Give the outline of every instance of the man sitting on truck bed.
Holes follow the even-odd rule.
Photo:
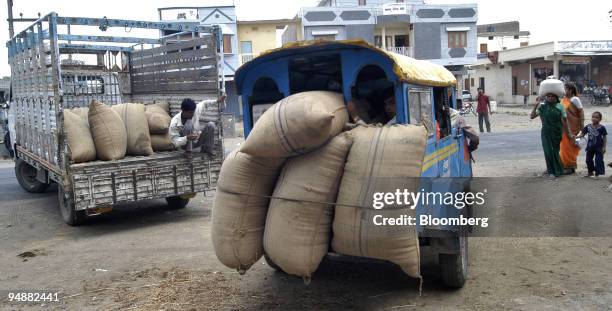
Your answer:
[[[172,118],[170,126],[170,134],[172,141],[176,148],[181,148],[188,152],[192,152],[193,148],[201,147],[201,152],[208,154],[212,159],[214,156],[214,134],[215,126],[214,122],[208,122],[200,125],[200,117],[203,113],[207,104],[219,103],[224,100],[225,95],[222,95],[218,100],[205,100],[197,104],[190,98],[185,98],[181,104],[181,112],[177,114]]]

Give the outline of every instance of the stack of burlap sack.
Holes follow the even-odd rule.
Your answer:
[[[244,273],[265,254],[285,272],[302,277],[307,283],[329,250],[342,254],[387,260],[397,264],[410,276],[420,277],[418,240],[415,226],[379,227],[373,225],[372,217],[378,213],[386,217],[396,217],[402,214],[414,215],[414,210],[397,207],[375,211],[372,206],[372,193],[384,191],[393,192],[399,187],[416,192],[419,178],[421,171],[427,136],[425,127],[410,125],[378,126],[360,126],[348,131],[343,131],[349,120],[342,95],[330,92],[314,91],[295,94],[278,102],[263,114],[240,149],[229,154],[222,166],[218,182],[212,217],[212,240],[217,257],[225,265]],[[388,180],[401,180],[402,185]]]
[[[139,156],[146,156],[151,155],[156,151],[174,150],[169,134],[170,118],[168,104],[145,105],[134,103],[130,103],[108,106],[94,99],[88,108],[84,107],[64,110],[64,124],[67,137],[67,142],[72,161],[76,163],[80,163],[97,160],[114,160],[123,159],[126,155]]]

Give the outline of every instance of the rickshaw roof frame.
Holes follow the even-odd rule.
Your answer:
[[[455,76],[448,70],[442,66],[425,60],[419,60],[406,56],[383,50],[372,45],[363,40],[341,40],[337,41],[317,40],[308,40],[288,43],[279,48],[266,51],[259,56],[241,66],[235,73],[235,79],[238,92],[241,95],[241,87],[248,73],[254,68],[260,65],[276,59],[296,55],[304,56],[304,54],[323,52],[326,49],[334,49],[332,50],[363,48],[377,53],[389,59],[393,65],[393,71],[398,80],[416,85],[436,87],[455,87],[457,83]]]

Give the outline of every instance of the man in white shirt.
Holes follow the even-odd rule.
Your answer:
[[[206,105],[211,104],[220,103],[224,101],[226,95],[222,95],[218,100],[205,100],[197,104],[190,98],[185,98],[181,104],[181,112],[177,114],[172,118],[169,131],[173,143],[176,148],[181,148],[188,152],[192,152],[193,148],[201,147],[201,152],[207,154],[214,158],[214,136],[215,126],[214,122],[207,122],[203,124],[200,123],[200,118],[205,111]]]

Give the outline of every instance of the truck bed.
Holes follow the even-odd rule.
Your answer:
[[[149,156],[131,156],[117,161],[96,161],[70,165],[71,186],[74,192],[74,198],[76,210],[80,210],[118,203],[154,199],[173,196],[188,193],[195,193],[213,189],[216,184],[221,164],[220,156],[208,161],[206,155],[198,153],[193,153],[191,159],[182,151],[173,151],[171,152],[159,152]]]

